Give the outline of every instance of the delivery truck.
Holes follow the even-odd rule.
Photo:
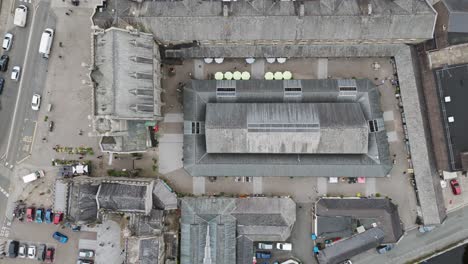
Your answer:
[[[44,177],[44,172],[41,170],[37,170],[39,171],[36,171],[23,177],[23,179],[24,183],[28,183],[36,180],[42,177]]]
[[[28,9],[27,8],[25,5],[19,5],[16,9],[15,11],[14,22],[15,25],[20,27],[24,27],[26,26],[27,16]]]

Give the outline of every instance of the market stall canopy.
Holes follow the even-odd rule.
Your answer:
[[[232,80],[233,78],[233,73],[228,71],[229,72],[225,72],[224,74],[224,78],[227,80]]]
[[[245,59],[246,63],[251,64],[253,64],[255,62],[255,58],[249,57],[251,58],[247,58]]]
[[[249,72],[245,71],[243,72],[242,73],[242,80],[249,80],[251,76]]]
[[[216,72],[214,78],[215,76],[215,80],[223,80],[224,75],[223,74],[222,72]]]
[[[274,76],[275,75],[271,72],[267,72],[266,74],[265,72],[265,79],[268,80],[273,80]]]
[[[266,58],[266,61],[271,64],[271,63],[275,63],[276,59],[277,58]]]
[[[274,79],[277,80],[282,80],[283,79],[283,75],[282,72],[275,72],[274,75]]]
[[[241,80],[242,76],[242,73],[239,71],[235,71],[233,74],[234,81],[235,80]]]
[[[280,57],[281,58],[277,58],[277,62],[281,64],[285,63],[286,62],[286,58]]]
[[[208,64],[212,63],[213,62],[213,58],[204,58],[204,62]]]
[[[292,73],[289,71],[284,71],[283,74],[283,78],[284,80],[288,80],[292,79]]]
[[[215,58],[214,60],[217,64],[221,64],[224,60],[224,58]]]

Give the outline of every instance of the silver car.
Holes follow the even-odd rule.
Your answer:
[[[32,98],[31,106],[33,110],[38,111],[40,107],[41,100],[41,96],[37,94],[34,94]]]
[[[18,66],[14,66],[12,70],[11,77],[12,80],[18,81],[20,77],[21,68]]]
[[[6,33],[3,40],[2,47],[5,51],[9,51],[11,47],[13,39],[13,35],[10,33]]]

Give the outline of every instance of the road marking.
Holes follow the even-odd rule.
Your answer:
[[[19,104],[19,101],[21,97],[22,88],[23,86],[23,82],[24,78],[21,78],[20,81],[19,85],[17,98],[15,103],[15,107],[13,117],[13,122],[10,131],[7,144],[6,154],[6,158],[8,157],[8,153],[10,148],[13,132],[16,122],[16,116]],[[25,53],[26,54],[24,62],[22,66],[23,66],[23,71],[22,76],[26,76],[26,71],[28,63],[30,46],[31,44],[32,35],[34,30],[35,18],[39,5],[37,5],[34,9],[31,26],[30,31],[28,38],[28,41]]]
[[[4,194],[7,198],[9,197],[9,193],[0,186],[0,192]]]

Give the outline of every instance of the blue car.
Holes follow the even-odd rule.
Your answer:
[[[65,243],[68,241],[68,237],[65,235],[59,232],[54,232],[53,234],[53,238],[59,242],[64,244]]]
[[[45,222],[49,224],[52,223],[53,214],[51,209],[47,209],[45,213]]]
[[[257,252],[256,253],[256,258],[261,259],[270,259],[271,257],[271,253],[269,252],[265,252],[259,251]]]
[[[36,211],[35,221],[38,223],[42,223],[43,221],[43,215],[44,209],[38,208]]]

